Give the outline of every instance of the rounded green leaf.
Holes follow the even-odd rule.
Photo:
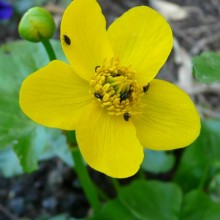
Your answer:
[[[209,84],[220,81],[220,55],[216,53],[212,52],[205,52],[200,55],[193,58],[192,60],[193,64],[193,68],[194,74],[197,80],[201,81],[201,82]]]
[[[182,208],[180,218],[180,220],[219,220],[220,216],[220,204],[216,203],[215,203],[203,192],[199,190],[194,190],[196,191],[192,191],[185,196],[183,200]]]
[[[107,220],[115,220],[119,219],[124,220],[122,219],[129,220],[138,220],[130,211],[130,210],[125,207],[118,198],[115,199],[110,201],[106,204],[104,206],[100,211],[98,214],[91,218],[91,220],[102,220],[100,219]]]
[[[199,137],[192,145],[185,149],[184,153],[182,157],[175,176],[175,181],[181,186],[184,191],[189,191],[198,187],[202,182],[201,181],[205,182],[209,176],[211,170],[215,168],[216,164],[220,161],[220,149],[219,145],[220,141],[220,121],[214,120],[206,120],[202,122],[202,127],[201,132]]]
[[[20,164],[19,160],[17,156],[13,150],[14,149],[8,148],[7,149],[1,150],[0,153],[0,174],[1,174],[6,177],[12,177],[14,176],[22,173],[22,168]]]
[[[12,43],[3,45],[2,45],[0,49],[0,96],[0,150],[11,148],[15,151],[22,167],[23,171],[30,172],[37,169],[37,164],[39,159],[51,156],[58,156],[64,159],[69,165],[73,164],[70,152],[66,144],[66,139],[59,130],[45,128],[34,123],[21,112],[18,102],[18,94],[22,80],[29,74],[37,70],[49,62],[46,52],[41,44],[35,44],[22,41]],[[53,41],[54,48],[59,59],[65,60],[59,42]],[[0,152],[0,154],[4,152]]]
[[[163,173],[170,171],[173,167],[175,162],[175,158],[173,154],[169,153],[169,154],[164,151],[157,151],[145,149],[145,155],[144,160],[141,166],[146,171],[151,172],[156,174]]]
[[[179,216],[181,205],[182,195],[181,191],[177,185],[170,183],[164,183],[156,181],[136,181],[131,184],[123,188],[119,191],[118,198],[107,203],[94,219],[116,220],[120,219],[133,220],[179,220]]]
[[[170,183],[164,183],[156,181],[137,181],[132,184],[119,192],[119,198],[123,205],[128,208],[133,215],[140,219],[153,220],[151,219],[170,220],[178,220],[178,216],[180,211],[181,203],[182,196],[181,191],[177,185]]]

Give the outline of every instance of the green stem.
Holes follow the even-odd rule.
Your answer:
[[[110,200],[109,196],[97,186],[95,186],[96,188],[96,192],[97,190],[98,195],[101,199],[106,201]]]
[[[120,189],[120,185],[117,179],[113,178],[111,178],[112,183],[116,192],[117,193],[118,193]]]
[[[72,150],[72,156],[74,160],[75,165],[75,169],[77,173],[81,184],[85,194],[90,204],[94,210],[94,212],[96,212],[100,210],[101,206],[96,189],[91,180],[89,176],[88,171],[85,166],[84,162],[83,162],[81,154],[78,148],[76,147],[75,146]]]
[[[204,171],[202,176],[198,187],[200,190],[204,189],[206,181],[207,181],[209,175],[210,169],[210,164],[208,164]]]
[[[145,180],[146,178],[143,170],[140,166],[139,172],[138,170],[138,175],[140,179]]]
[[[52,46],[49,40],[48,39],[44,39],[41,41],[47,53],[50,60],[51,61],[55,60],[56,58],[56,56]]]

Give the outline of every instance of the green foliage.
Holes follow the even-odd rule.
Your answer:
[[[10,148],[8,148],[1,151],[0,152],[0,170],[5,177],[11,177],[15,175],[21,174],[22,172],[22,168],[19,161],[18,157],[15,152]]]
[[[37,5],[39,5],[37,6],[42,5],[48,1],[46,0],[34,0],[30,1],[24,0],[17,0],[13,2],[13,0],[10,0],[11,3],[13,3],[15,8],[19,13],[23,13],[30,8],[35,6]]]
[[[120,219],[133,220],[202,220],[219,220],[220,212],[220,204],[212,201],[205,193],[200,190],[195,190],[183,196],[179,187],[172,183],[165,183],[154,181],[136,181],[131,184],[122,188],[119,193],[117,198],[109,202],[102,208],[98,214],[90,219],[95,220],[103,219],[101,220],[116,220]]]
[[[46,216],[42,216],[36,220],[77,220],[74,218],[69,217],[69,215],[67,214],[60,214],[52,217]]]
[[[106,204],[104,206],[97,215],[90,219],[93,220],[101,220],[99,219],[108,220],[124,219],[129,220],[136,220],[137,218],[132,214],[128,208],[126,208],[118,198],[115,199],[110,201]]]
[[[185,149],[184,153],[179,166],[175,177],[175,181],[182,187],[185,192],[196,188],[200,186],[202,187],[216,172],[216,170],[219,166],[220,158],[220,149],[219,145],[220,141],[220,121],[214,120],[206,120],[208,121],[203,121],[202,126],[201,133],[199,137],[192,145]]]
[[[180,219],[183,220],[202,220],[200,219],[207,220],[219,220],[220,214],[220,204],[215,203],[203,192],[199,190],[196,190],[189,193],[185,196],[183,200],[183,204]]]
[[[212,52],[205,52],[200,55],[193,58],[193,66],[194,74],[197,80],[201,81],[201,82],[209,84],[220,81],[220,55],[216,53]]]
[[[145,150],[145,155],[144,160],[141,166],[146,171],[151,172],[156,174],[163,173],[170,171],[173,167],[175,162],[175,158],[173,154],[169,153],[169,154],[164,151],[157,151],[149,150]]]
[[[37,169],[37,163],[39,159],[44,159],[53,156],[60,156],[68,165],[73,165],[71,154],[66,144],[66,137],[58,130],[45,128],[34,123],[30,120],[21,112],[18,101],[19,91],[22,80],[29,74],[37,70],[49,62],[46,52],[41,44],[35,44],[21,41],[1,46],[0,53],[0,78],[2,79],[0,82],[0,122],[1,120],[0,129],[0,154],[8,155],[6,157],[16,158],[14,163],[17,163],[18,170],[13,170],[6,160],[1,160],[0,171],[4,168],[3,172],[7,177],[20,172],[19,167],[21,166],[24,172],[31,172]],[[64,56],[59,43],[54,41],[53,44],[58,57],[64,60]],[[18,158],[20,162],[20,166],[18,163]]]
[[[165,183],[154,181],[136,181],[131,184],[121,189],[119,192],[118,198],[108,203],[104,207],[97,216],[94,217],[93,220],[99,219],[108,220],[125,219],[132,220],[138,219],[151,220],[155,219],[166,220],[178,220],[179,211],[180,211],[182,195],[180,190],[177,185],[170,183]]]
[[[165,183],[153,181],[137,181],[128,186],[123,187],[120,191],[117,198],[107,203],[97,216],[94,217],[95,220],[102,219],[110,220],[123,219],[140,219],[147,220],[158,219],[163,220],[167,219],[188,220],[219,220],[220,212],[219,184],[220,166],[220,150],[219,146],[220,140],[220,121],[212,120],[204,120],[202,124],[201,134],[197,140],[190,146],[183,151],[183,155],[178,168],[175,178],[176,183],[178,183],[186,194],[183,194],[178,186],[172,183]],[[163,158],[169,155],[160,156],[164,153],[157,152],[158,155],[152,155],[152,159],[147,158],[154,164],[153,160],[160,161],[159,156]],[[162,172],[161,169],[155,169],[154,165],[151,166],[152,172]],[[149,163],[146,167],[147,169],[150,165]],[[158,167],[162,167],[162,165],[158,165]],[[202,190],[206,189],[206,193]]]

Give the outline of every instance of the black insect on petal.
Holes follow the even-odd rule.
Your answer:
[[[63,35],[63,39],[66,45],[71,45],[71,40],[67,35]]]
[[[143,87],[143,91],[146,92],[148,91],[150,84],[147,84],[147,85]]]
[[[97,72],[97,69],[101,66],[96,66],[95,68],[95,72]]]
[[[97,92],[95,92],[94,95],[95,97],[102,100],[103,98],[104,97]]]
[[[131,117],[131,115],[127,112],[125,113],[124,114],[124,119],[125,121],[129,121],[129,120]]]
[[[122,101],[127,99],[128,97],[130,92],[126,92],[120,95],[120,102],[122,102]]]

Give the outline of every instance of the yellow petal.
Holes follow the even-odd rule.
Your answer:
[[[20,92],[20,106],[24,113],[34,121],[45,126],[59,128],[69,130],[74,130],[81,114],[82,109],[90,102],[91,96],[89,93],[89,87],[88,82],[82,79],[76,74],[75,74],[70,66],[60,61],[53,61],[43,68],[37,71],[26,78],[23,82]]]
[[[145,86],[149,81],[153,79],[165,62],[172,48],[173,42],[173,38],[171,29],[169,25],[163,17],[151,8],[142,6],[131,9],[120,17],[109,27],[108,31],[108,35],[112,45],[115,55],[121,59],[122,64],[127,65],[132,65],[137,73],[136,77],[139,83]]]
[[[153,80],[150,84],[149,88],[145,95],[142,98],[141,103],[138,109],[141,113],[132,117],[137,130],[137,135],[144,147],[156,150],[169,150],[184,147],[188,145],[194,141],[199,134],[200,130],[200,120],[199,115],[193,103],[188,95],[180,89],[174,85],[165,81],[161,80]]]
[[[96,106],[93,102],[84,112],[83,116],[80,120],[80,124],[76,131],[76,135],[79,146],[82,154],[86,162],[93,168],[109,176],[117,178],[123,178],[131,176],[137,172],[143,159],[143,148],[136,137],[136,133],[134,125],[130,122],[125,121],[122,116],[109,116],[104,109],[101,109],[100,106]]]
[[[106,32],[106,21],[96,0],[74,0],[67,8],[64,13],[61,23],[61,34],[60,36],[63,50],[69,61],[79,75],[86,80],[90,80],[92,75],[94,74],[95,68],[97,66],[101,66],[105,58],[113,57],[113,53]]]

